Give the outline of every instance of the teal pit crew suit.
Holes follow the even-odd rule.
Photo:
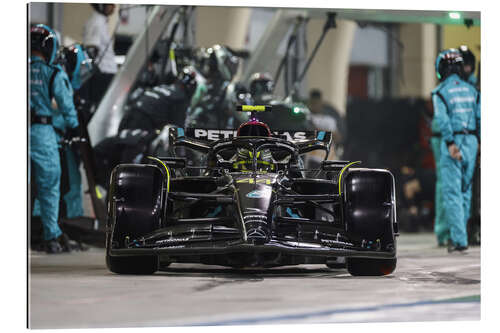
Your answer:
[[[472,85],[464,81],[456,74],[452,74],[433,90],[432,94],[435,116],[434,120],[441,134],[439,166],[443,203],[443,220],[445,225],[441,225],[439,237],[444,237],[448,227],[450,239],[455,246],[467,247],[467,221],[470,215],[470,211],[472,187],[472,179],[475,165],[478,146],[478,139],[480,135],[480,94]],[[448,146],[453,143],[457,145],[462,155],[461,161],[452,158],[448,150]]]
[[[84,215],[81,176],[79,168],[80,159],[75,150],[70,147],[62,147],[60,156],[65,162],[69,186],[68,192],[63,193],[63,201],[66,206],[66,218],[74,218]],[[88,77],[92,69],[87,56],[81,45],[75,44],[70,47],[63,50],[62,52],[71,53],[75,59],[70,66],[66,66],[66,70],[59,64],[55,66],[61,71],[61,77],[66,81],[66,85],[72,87],[73,91],[77,91],[81,87],[84,76]],[[63,135],[67,132],[67,126],[60,109],[56,109],[52,121],[52,123],[56,129],[56,133],[58,142],[63,139]],[[40,216],[38,199],[34,205],[33,216]],[[81,67],[85,67],[83,71]],[[67,73],[66,71],[72,71]]]
[[[79,165],[80,161],[79,157],[71,147],[62,147],[63,150],[61,156],[65,160],[67,167],[69,186],[69,191],[63,194],[63,199],[66,206],[66,212],[67,218],[73,218],[83,216],[83,205],[82,190],[81,175],[79,169]],[[65,120],[62,110],[57,109],[53,119],[53,126],[57,129],[58,140],[64,139],[59,135],[67,132],[70,128]],[[70,87],[71,93],[73,95],[73,89],[79,88],[79,86],[75,88],[75,86],[63,69],[59,65],[57,66],[60,70],[62,79],[65,81],[66,85]]]
[[[471,73],[467,79],[467,82],[474,86],[475,87],[477,87],[478,81],[476,76],[472,73]]]
[[[441,143],[441,135],[439,127],[435,116],[431,124],[432,136],[430,140],[432,150],[435,162],[436,177],[435,194],[435,211],[434,228],[434,232],[437,238],[438,245],[442,246],[446,245],[449,239],[449,229],[444,219],[444,210],[442,194],[442,182],[440,173]]]
[[[40,205],[40,210],[43,227],[43,240],[51,240],[59,237],[62,233],[57,223],[59,210],[61,168],[58,147],[58,138],[52,122],[57,113],[51,106],[51,96],[53,96],[58,106],[58,110],[62,115],[65,125],[69,128],[74,128],[79,124],[73,102],[73,94],[64,73],[51,64],[55,57],[55,53],[48,61],[49,65],[40,57],[32,56],[30,60],[30,92],[29,105],[32,118],[32,123],[30,129],[30,157],[34,175],[34,180]],[[42,122],[34,118],[45,118]]]
[[[66,206],[66,214],[68,218],[74,218],[84,215],[83,206],[82,180],[79,168],[80,161],[80,157],[72,147],[65,147],[62,155],[66,162],[69,184],[69,191],[65,193],[63,198]],[[63,72],[63,77],[71,86],[74,92],[79,90],[84,82],[92,75],[92,66],[87,54],[80,44],[75,44],[64,49],[67,58],[69,53],[73,57],[71,66],[68,58],[66,68],[67,72]],[[54,119],[54,126],[67,133],[69,129],[65,121],[62,113],[58,111],[58,115]]]

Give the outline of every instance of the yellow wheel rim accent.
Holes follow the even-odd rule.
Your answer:
[[[167,173],[167,192],[169,192],[170,180],[170,173],[168,168],[165,164],[164,162],[157,158],[156,157],[148,156],[147,158],[154,160],[158,162],[163,165]]]
[[[344,172],[347,168],[354,164],[357,164],[362,162],[360,161],[354,161],[356,162],[352,162],[343,167],[340,173],[339,174],[338,185],[339,183],[339,196],[341,193],[341,179]]]

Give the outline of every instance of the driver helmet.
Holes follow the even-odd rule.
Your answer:
[[[249,136],[272,137],[271,132],[267,124],[261,122],[254,118],[244,123],[237,129],[237,137]],[[267,148],[261,151],[258,151],[256,155],[257,163],[257,169],[262,170],[273,171],[275,167],[272,161],[271,153]],[[253,158],[252,151],[244,148],[240,148],[237,155],[238,161],[234,163],[234,168],[237,169],[246,170],[253,162]]]
[[[30,28],[30,39],[31,51],[38,51],[42,53],[45,59],[45,62],[50,65],[53,64],[56,58],[58,46],[58,41],[56,33],[49,27],[42,24],[38,24]]]
[[[237,137],[244,136],[254,136],[271,137],[272,135],[270,129],[267,124],[264,123],[257,120],[257,119],[254,118],[240,125],[237,131]]]
[[[78,90],[92,75],[93,69],[92,65],[92,61],[85,50],[82,45],[78,44],[74,44],[68,47],[64,47],[61,53],[61,60],[63,65],[72,85],[73,89]]]
[[[437,78],[442,81],[452,74],[457,74],[462,77],[464,72],[464,62],[462,56],[458,50],[452,48],[440,52],[436,59],[435,67]]]

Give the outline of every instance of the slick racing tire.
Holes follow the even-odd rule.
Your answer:
[[[395,269],[396,263],[395,216],[394,178],[390,172],[385,170],[363,169],[354,169],[348,172],[343,185],[345,203],[343,212],[347,231],[351,238],[355,241],[356,245],[370,252],[393,254],[394,258],[385,259],[352,257],[347,259],[347,269],[353,276],[377,276],[391,274]]]
[[[381,276],[391,274],[395,270],[397,262],[397,258],[387,259],[380,259],[358,258],[347,258],[347,269],[350,274],[354,276]]]
[[[158,167],[151,165],[139,165],[121,164],[114,169],[111,177],[108,210],[108,227],[106,247],[106,262],[108,269],[112,272],[120,274],[152,274],[159,269],[158,256],[154,255],[126,256],[122,255],[112,255],[112,250],[126,249],[130,247],[129,243],[161,227],[164,179],[162,172]]]

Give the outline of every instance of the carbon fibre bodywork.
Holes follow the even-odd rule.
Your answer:
[[[173,138],[174,147],[188,147],[202,153],[206,166],[201,176],[187,175],[187,160],[180,158],[160,158],[152,165],[119,165],[114,169],[111,180],[108,210],[107,256],[108,268],[118,273],[128,271],[116,268],[112,260],[130,260],[131,265],[144,260],[157,263],[152,271],[172,263],[198,263],[238,267],[269,267],[302,264],[324,264],[342,257],[352,260],[391,261],[395,264],[380,276],[392,272],[395,266],[397,225],[395,207],[394,178],[388,170],[351,168],[349,163],[342,161],[324,161],[315,178],[305,178],[299,156],[313,147],[328,145],[317,139],[290,142],[283,138],[244,137],[219,140],[209,143],[178,136]],[[248,161],[248,170],[235,170],[234,155],[241,149],[252,150],[254,158]],[[260,165],[256,157],[264,150],[270,157],[269,164]]]

